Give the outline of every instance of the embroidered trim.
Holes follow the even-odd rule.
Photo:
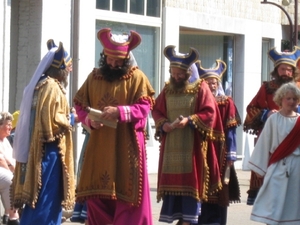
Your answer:
[[[175,90],[173,86],[169,81],[165,83],[165,85],[164,90],[166,94],[175,94],[182,93],[193,94],[198,93],[199,90],[202,82],[205,81],[202,79],[200,79],[196,81],[187,85],[183,88],[181,89]]]
[[[281,86],[279,85],[273,80],[269,81],[266,81],[262,83],[265,85],[266,91],[268,94],[273,94],[277,91],[276,90]]]
[[[131,122],[131,110],[129,106],[120,106],[123,108],[124,112],[125,121],[127,122]]]
[[[132,67],[131,67],[127,73],[128,74],[126,74],[119,78],[121,80],[125,80],[131,78],[133,75],[135,70],[140,69],[136,66]],[[104,76],[98,72],[100,72],[101,71],[97,68],[94,68],[93,71],[93,78],[99,80],[97,79],[103,80],[104,78]]]
[[[194,127],[201,133],[205,140],[206,137],[208,139],[206,140],[221,141],[225,141],[225,134],[222,132],[215,131],[210,128],[209,128],[204,124],[203,123],[196,114],[192,115],[191,114],[190,118]]]
[[[35,90],[38,90],[48,82],[49,82],[49,79],[52,79],[56,82],[63,93],[64,94],[66,94],[66,90],[65,89],[57,79],[52,78],[48,76],[46,78],[39,82],[38,83],[35,88]]]

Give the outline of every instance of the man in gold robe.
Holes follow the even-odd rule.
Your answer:
[[[12,191],[11,195],[14,206],[21,208],[25,204],[20,223],[24,225],[41,224],[61,224],[62,206],[66,209],[72,209],[75,199],[75,192],[73,151],[70,118],[70,108],[66,97],[67,77],[72,68],[72,60],[64,48],[62,42],[57,47],[51,38],[47,43],[48,48],[48,52],[40,62],[31,80],[24,90],[14,141],[13,152],[17,162],[12,185]]]
[[[129,35],[116,35],[111,33],[111,29],[105,28],[98,32],[98,38],[104,47],[99,64],[100,68],[94,68],[76,94],[74,99],[76,112],[80,121],[91,129],[90,136],[85,151],[79,183],[77,189],[77,201],[86,201],[89,225],[104,225],[108,224],[121,225],[127,224],[142,225],[152,225],[151,201],[150,197],[146,159],[145,138],[145,130],[147,117],[154,104],[154,91],[147,77],[134,63],[131,51],[141,43],[141,37],[136,31],[131,31]],[[91,117],[91,112],[98,111],[99,116]]]

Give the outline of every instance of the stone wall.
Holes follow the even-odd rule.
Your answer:
[[[287,18],[280,8],[269,4],[261,4],[259,0],[201,0],[203,1],[195,0],[189,0],[185,1],[179,0],[164,0],[162,4],[166,7],[171,7],[184,9],[198,12],[208,14],[216,14],[220,16],[224,16],[233,17],[244,19],[255,20],[263,22],[276,23],[288,24]],[[294,0],[290,6],[285,7],[286,10],[290,15],[293,20],[294,15]],[[273,2],[278,4],[282,4],[280,0],[269,0],[269,2]]]
[[[13,103],[15,104],[13,108],[18,109],[24,88],[29,82],[34,72],[40,61],[47,51],[46,41],[53,38],[57,46],[61,40],[66,48],[66,49],[70,49],[71,33],[71,0],[65,0],[39,1],[31,0],[18,0],[18,23],[17,27],[18,31],[18,38],[15,43],[11,44],[17,46],[16,51],[11,53],[16,55],[16,74],[17,72],[16,81],[16,89],[11,93],[15,95],[16,101]]]

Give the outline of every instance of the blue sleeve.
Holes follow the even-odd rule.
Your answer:
[[[226,139],[227,155],[227,161],[235,161],[237,157],[236,150],[236,127],[231,127],[233,128],[229,128],[226,135]]]
[[[268,117],[268,114],[270,110],[264,109],[263,109],[261,118],[261,122],[265,123]]]
[[[75,118],[74,113],[70,113],[70,125],[73,126],[75,125]]]

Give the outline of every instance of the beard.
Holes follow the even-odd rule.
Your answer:
[[[45,75],[53,78],[59,81],[60,84],[65,88],[67,88],[68,84],[68,79],[69,71],[66,69],[62,69],[56,68],[52,66],[50,66],[50,67],[45,73]]]
[[[67,88],[68,84],[68,77],[64,77],[60,82],[63,87],[66,88]]]
[[[188,78],[180,81],[176,81],[173,77],[170,77],[170,84],[172,85],[173,89],[178,90],[179,90],[187,86],[188,84]]]
[[[66,89],[68,85],[68,76],[69,72],[65,70],[62,74],[59,80],[60,84]]]
[[[106,81],[112,82],[116,80],[118,80],[128,72],[128,66],[122,65],[124,66],[112,68],[110,65],[106,64],[100,68],[100,70],[102,75]]]
[[[211,89],[211,93],[212,93],[214,97],[216,97],[218,93],[218,90],[216,89],[212,90]]]
[[[276,80],[278,83],[280,85],[291,82],[295,79],[294,78],[289,76],[283,75],[282,76],[278,76]]]

